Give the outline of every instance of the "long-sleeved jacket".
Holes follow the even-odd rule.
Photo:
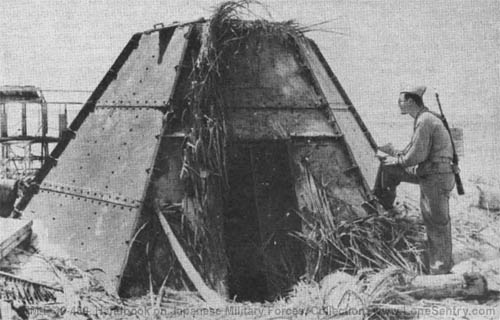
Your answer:
[[[418,166],[417,172],[421,174],[438,173],[445,173],[452,172],[451,161],[452,163],[453,152],[450,135],[444,126],[442,121],[438,115],[434,114],[425,107],[416,115],[414,123],[414,132],[410,143],[403,151],[398,153],[398,163],[405,167]]]

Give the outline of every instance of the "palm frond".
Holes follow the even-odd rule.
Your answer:
[[[327,193],[321,185],[317,183],[304,162],[301,166],[301,178],[306,207],[301,209],[298,214],[304,221],[302,232],[294,232],[294,237],[301,239],[311,252],[316,252],[315,256],[322,259],[321,265],[314,273],[309,275],[312,279],[320,279],[327,274],[340,269],[345,270],[353,274],[364,268],[370,268],[379,270],[389,267],[396,267],[412,274],[423,267],[420,257],[421,250],[424,246],[424,240],[423,224],[403,218],[390,218],[382,215],[365,217],[352,220],[340,220],[335,218],[339,216],[338,210],[349,210],[349,205],[332,195]],[[338,205],[327,205],[333,203]]]
[[[0,271],[0,300],[13,301],[17,301],[27,305],[31,305],[43,302],[48,302],[57,300],[54,293],[63,291],[62,287],[53,286],[24,278],[8,273]]]

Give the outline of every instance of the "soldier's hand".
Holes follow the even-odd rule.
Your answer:
[[[389,156],[382,160],[383,165],[387,166],[396,165],[398,164],[398,159],[395,157]]]
[[[379,150],[386,153],[390,155],[394,155],[396,151],[395,150],[394,145],[393,147],[392,143],[388,143],[384,145],[378,147],[378,151]]]

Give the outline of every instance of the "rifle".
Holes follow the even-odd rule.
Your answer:
[[[436,91],[435,95],[439,108],[442,122],[449,134],[451,141],[453,152],[453,161],[452,159],[453,164],[452,168],[454,173],[457,190],[457,191],[459,195],[463,195],[465,193],[464,190],[460,175],[459,174],[460,171],[458,165],[459,160],[456,151],[454,142],[451,133],[446,117],[444,115],[441,104],[439,99],[439,95]]]

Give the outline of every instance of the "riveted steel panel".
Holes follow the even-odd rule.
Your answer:
[[[149,177],[148,170],[151,166],[162,125],[162,112],[156,109],[144,108],[98,108],[90,114],[77,133],[76,137],[61,156],[56,167],[51,170],[40,186],[40,192],[33,198],[24,211],[25,217],[41,220],[43,227],[39,235],[50,244],[70,256],[89,263],[89,267],[101,267],[111,279],[117,279],[128,251],[128,246],[139,212],[144,191]]]
[[[303,141],[293,140],[291,152],[294,174],[296,178],[296,185],[300,186],[301,182],[298,172],[299,163],[306,160],[313,176],[323,185],[330,194],[354,206],[359,206],[365,201],[364,197],[364,193],[359,176],[354,169],[354,164],[350,158],[347,149],[343,140],[327,138],[317,141]],[[302,198],[299,187],[297,187],[298,199]]]
[[[173,27],[141,36],[137,49],[132,52],[127,60],[120,69],[115,80],[110,83],[107,89],[97,103],[97,106],[155,106],[159,107],[164,106],[168,103],[174,82],[174,77],[187,41],[184,35],[188,32],[188,27]]]
[[[238,47],[235,54],[226,61],[228,68],[221,71],[224,83],[221,89],[226,104],[236,108],[240,107],[267,108],[318,108],[322,103],[319,95],[304,72],[303,65],[297,61],[296,53],[293,47],[284,43],[278,39],[270,37],[256,37],[250,36],[247,45]]]
[[[146,179],[148,175],[147,169],[151,166],[152,153],[157,142],[156,135],[160,134],[162,123],[162,113],[157,110],[144,108],[131,110],[107,108],[103,110],[99,108],[89,116],[78,132],[75,140],[71,142],[68,148],[59,159],[57,167],[52,170],[44,181],[63,183],[93,190],[117,192],[126,197],[132,199],[140,200]]]
[[[327,118],[320,110],[314,109],[259,109],[234,109],[228,110],[228,124],[237,139],[251,140],[266,139],[284,139],[293,136],[313,137],[318,136],[336,136],[336,133],[329,123]]]
[[[130,235],[137,213],[137,208],[120,205],[44,190],[40,190],[39,194],[33,198],[28,207],[24,212],[24,216],[32,218],[35,222],[34,231],[42,243],[41,250],[50,254],[77,259],[85,268],[99,268],[103,270],[108,278],[116,283],[119,278],[122,263],[128,251]]]

